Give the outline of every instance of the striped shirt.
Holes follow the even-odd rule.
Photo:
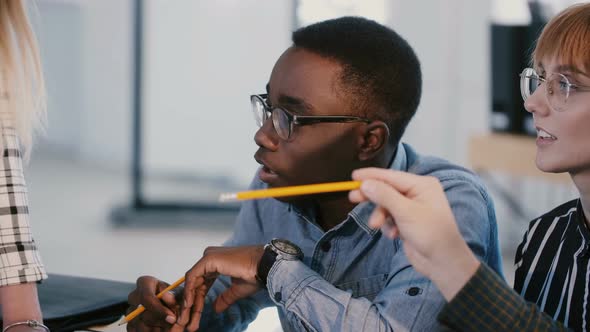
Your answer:
[[[589,259],[590,235],[579,199],[575,199],[560,206],[536,219],[531,222],[522,242],[517,250],[515,261],[516,265],[514,290],[528,301],[536,303],[540,310],[546,313],[554,319],[563,322],[565,326],[577,331],[588,331],[590,327],[588,300],[589,302],[590,270]]]
[[[22,160],[15,129],[8,127],[2,127],[1,147],[2,159],[0,163],[0,286],[11,285],[38,281],[47,277],[30,230],[29,219],[27,187],[24,178]]]

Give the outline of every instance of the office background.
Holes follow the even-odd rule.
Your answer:
[[[404,138],[421,152],[437,155],[469,167],[468,147],[471,137],[490,131],[491,101],[490,24],[529,24],[527,1],[411,0],[217,0],[144,0],[143,9],[142,120],[142,141],[143,193],[146,199],[161,202],[214,202],[220,191],[247,187],[257,167],[252,155],[257,150],[252,138],[256,130],[247,96],[263,91],[275,60],[290,43],[290,32],[298,26],[341,15],[362,15],[389,25],[409,41],[422,63],[424,81],[422,103]],[[37,0],[31,2],[36,31],[39,35],[49,94],[49,125],[46,136],[39,140],[27,172],[30,189],[32,225],[48,271],[129,281],[147,273],[172,282],[193,265],[207,246],[221,244],[231,231],[233,211],[222,213],[175,210],[139,212],[121,222],[113,222],[114,213],[133,208],[131,174],[133,158],[134,52],[134,0]],[[535,178],[517,179],[508,173],[485,174],[496,203],[507,280],[511,283],[513,254],[529,220],[552,206],[577,196],[571,184],[550,182]],[[264,311],[251,330],[280,328],[273,308]],[[548,12],[554,12],[575,1],[542,1]]]

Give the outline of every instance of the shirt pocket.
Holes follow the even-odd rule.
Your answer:
[[[343,283],[336,285],[338,289],[346,291],[351,292],[353,298],[357,298],[361,297],[366,298],[371,301],[375,298],[378,293],[384,288],[387,282],[389,276],[386,272],[386,274],[380,274],[363,278],[356,280]]]

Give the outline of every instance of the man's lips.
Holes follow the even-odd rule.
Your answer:
[[[271,169],[266,166],[263,165],[262,168],[263,171],[272,175],[276,175],[276,173]]]
[[[254,158],[255,158],[256,162],[260,164],[262,166],[259,172],[259,177],[263,182],[268,183],[269,183],[276,180],[278,176],[278,174],[269,166],[267,162],[262,159],[257,153]]]
[[[261,158],[257,152],[254,157],[255,161],[262,166],[262,169],[269,173],[276,174],[272,169],[272,168],[268,166],[268,163]]]

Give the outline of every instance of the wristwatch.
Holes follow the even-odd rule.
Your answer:
[[[274,238],[270,242],[264,246],[264,252],[258,264],[257,269],[256,278],[262,287],[266,288],[268,274],[277,259],[292,260],[300,260],[304,257],[302,250],[297,245],[287,240]]]

